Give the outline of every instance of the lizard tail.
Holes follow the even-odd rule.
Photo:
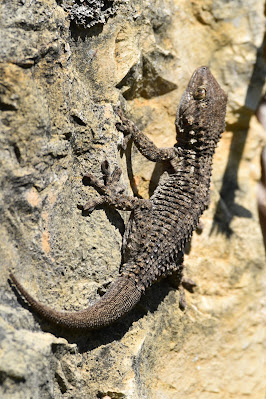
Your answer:
[[[131,310],[136,304],[140,300],[141,294],[136,287],[135,279],[124,276],[120,276],[112,283],[109,289],[103,297],[94,304],[83,310],[74,312],[69,312],[57,311],[39,302],[32,297],[11,272],[10,275],[10,279],[18,291],[27,301],[30,305],[33,311],[42,318],[56,325],[70,329],[85,329],[89,330],[103,327],[113,322]]]

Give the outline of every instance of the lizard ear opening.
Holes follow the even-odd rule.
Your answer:
[[[206,93],[207,91],[205,87],[203,86],[199,86],[195,92],[193,96],[195,100],[201,100],[205,98],[206,97]]]

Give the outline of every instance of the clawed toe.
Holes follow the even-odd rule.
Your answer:
[[[94,204],[93,205],[91,201],[88,201],[84,206],[83,204],[82,210],[87,212],[91,212],[93,211],[95,207]]]
[[[131,120],[127,119],[124,113],[121,109],[122,108],[117,108],[116,110],[116,114],[118,115],[121,121],[122,122],[117,122],[116,125],[117,130],[123,132],[123,134],[128,135],[126,134],[131,134],[135,129],[136,128],[134,123]]]
[[[105,198],[103,197],[98,197],[93,199],[92,199],[89,201],[82,207],[83,211],[90,213],[91,212],[96,208],[94,207],[101,205],[105,203]]]
[[[110,171],[110,167],[109,162],[106,160],[102,162],[101,167],[102,175],[103,173],[104,186],[108,186],[115,185],[119,182],[122,172],[121,168],[116,167],[112,173]],[[103,188],[103,184],[92,174],[87,174],[83,176],[83,182],[85,185],[89,185],[93,186],[97,188]]]
[[[105,185],[107,184],[110,177],[110,165],[108,161],[106,160],[101,163],[101,169],[103,176],[105,184]]]
[[[123,133],[127,132],[126,131],[126,127],[120,122],[117,122],[115,125],[117,130]]]
[[[83,184],[86,185],[96,186],[99,185],[99,182],[97,178],[92,174],[87,174],[83,176],[82,181],[83,179]]]
[[[191,279],[188,279],[183,277],[181,283],[184,288],[188,291],[192,293],[193,293],[194,288],[198,285]]]
[[[106,160],[102,162],[101,167],[102,172],[104,180],[105,185],[111,187],[109,186],[115,185],[119,182],[122,172],[123,171],[119,168],[117,166],[111,174],[110,170],[110,166],[108,161]]]
[[[187,305],[186,300],[185,289],[190,292],[193,293],[193,289],[198,285],[191,279],[187,279],[183,277],[182,278],[181,283],[178,289],[179,289],[180,296],[179,299],[179,306],[181,310],[185,310],[185,309]]]
[[[118,183],[120,179],[122,172],[122,170],[120,168],[116,167],[112,173],[111,178],[111,183],[114,184]]]
[[[185,292],[182,286],[180,286],[179,289],[179,306],[181,310],[185,310],[185,309],[187,305]]]

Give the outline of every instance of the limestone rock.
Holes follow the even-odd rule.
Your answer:
[[[263,320],[265,285],[263,280],[265,259],[256,206],[257,183],[260,177],[259,156],[265,141],[265,132],[253,115],[265,90],[264,17],[263,0],[231,1],[214,0],[186,1],[97,1],[14,0],[1,2],[0,91],[1,127],[0,132],[0,216],[1,268],[0,295],[0,398],[78,398],[175,399],[180,397],[207,399],[242,398],[263,399],[265,391],[263,368]],[[89,171],[100,177],[100,163],[107,158],[113,168],[118,165],[123,169],[122,183],[132,192],[148,197],[155,187],[161,169],[143,158],[133,147],[131,156],[120,151],[122,137],[115,127],[118,118],[113,109],[120,104],[144,132],[159,146],[171,146],[175,141],[174,119],[177,105],[193,69],[204,64],[208,65],[229,96],[227,127],[215,157],[210,207],[202,217],[204,228],[201,235],[194,235],[189,253],[186,257],[187,273],[199,285],[193,294],[187,293],[188,308],[182,313],[178,306],[179,294],[165,281],[156,284],[148,291],[134,311],[114,325],[99,331],[82,334],[66,333],[36,318],[16,296],[7,281],[9,269],[13,269],[19,279],[37,299],[59,309],[78,310],[97,299],[119,272],[121,239],[128,214],[105,208],[94,211],[90,216],[81,213],[79,206],[98,193],[82,184],[82,176]]]

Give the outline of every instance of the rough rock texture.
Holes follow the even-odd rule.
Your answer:
[[[0,197],[1,276],[0,287],[0,398],[94,398],[159,399],[194,398],[207,399],[242,398],[263,399],[265,393],[263,343],[263,318],[265,287],[263,282],[265,258],[256,206],[256,187],[260,175],[259,154],[265,141],[265,131],[252,116],[265,89],[264,14],[263,0],[232,1],[210,0],[194,1],[101,1],[3,0],[1,4],[0,89],[1,128],[0,139],[1,186]],[[160,173],[160,167],[147,161],[133,149],[124,154],[118,149],[123,136],[114,128],[117,119],[112,106],[121,103],[138,125],[159,146],[173,145],[175,139],[174,122],[176,107],[193,69],[206,63],[229,95],[227,129],[215,157],[211,207],[203,215],[204,230],[200,236],[195,235],[186,262],[188,276],[196,280],[198,287],[194,294],[187,294],[188,308],[182,313],[178,307],[179,294],[165,280],[150,289],[137,308],[121,321],[104,330],[81,335],[70,334],[57,330],[35,318],[15,295],[7,281],[9,269],[13,269],[23,284],[40,300],[61,309],[80,309],[97,298],[119,272],[121,236],[128,215],[105,208],[86,216],[78,209],[96,191],[83,185],[81,176],[88,171],[100,175],[100,162],[107,158],[112,166],[122,165],[124,183],[130,190],[146,197],[151,193]]]

